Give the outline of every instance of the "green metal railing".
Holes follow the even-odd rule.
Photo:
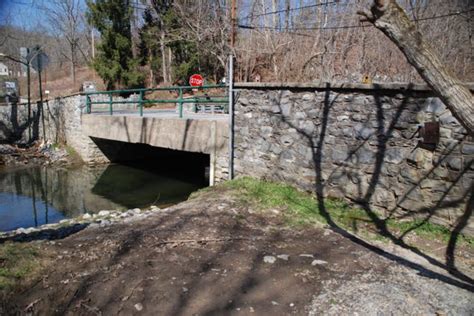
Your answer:
[[[197,105],[202,104],[209,104],[213,105],[222,103],[225,114],[228,112],[228,98],[227,93],[222,94],[225,96],[210,96],[206,94],[202,95],[192,95],[188,97],[184,97],[184,91],[191,91],[203,92],[213,89],[222,89],[225,93],[228,87],[225,85],[205,85],[200,87],[184,86],[178,86],[147,89],[139,89],[117,90],[108,91],[86,92],[86,112],[91,114],[93,105],[105,104],[109,105],[108,111],[110,115],[114,114],[113,104],[138,104],[138,109],[140,117],[144,115],[144,105],[149,104],[161,104],[165,103],[178,104],[179,117],[183,118],[183,105],[186,103],[194,103],[193,112],[197,113]],[[149,99],[145,98],[146,94],[155,91],[165,91],[176,92],[178,93],[178,97],[174,99]],[[134,94],[138,94],[138,100],[114,100],[113,95],[123,95],[125,94],[131,95]],[[108,95],[109,97],[108,101],[96,101],[90,97],[95,95]]]

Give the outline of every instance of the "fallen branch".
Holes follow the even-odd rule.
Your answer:
[[[34,307],[37,303],[41,301],[41,298],[38,299],[32,302],[28,305],[26,307],[24,310],[25,314],[26,313],[32,312]]]

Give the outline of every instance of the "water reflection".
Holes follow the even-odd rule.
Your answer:
[[[19,227],[28,227],[57,222],[63,218],[74,217],[87,212],[92,213],[107,209],[125,209],[137,207],[143,208],[153,204],[163,207],[185,200],[190,193],[206,185],[203,172],[183,172],[178,175],[150,167],[140,162],[133,165],[107,165],[92,167],[83,166],[70,169],[47,167],[38,167],[0,172],[0,231],[15,229]]]

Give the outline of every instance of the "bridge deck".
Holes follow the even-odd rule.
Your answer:
[[[213,114],[211,113],[192,113],[185,112],[182,119],[205,120],[228,120],[228,114],[218,113]],[[179,119],[179,114],[173,109],[158,109],[148,110],[148,109],[143,111],[143,117],[164,118]],[[112,116],[121,116],[136,117],[140,117],[139,111],[135,109],[133,110],[114,110]],[[95,111],[87,115],[111,116],[108,110],[102,110],[100,111]]]

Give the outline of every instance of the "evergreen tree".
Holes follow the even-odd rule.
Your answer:
[[[92,65],[99,75],[104,81],[108,90],[118,88],[134,88],[143,86],[144,77],[138,69],[139,65],[139,59],[134,58],[132,51],[131,21],[132,11],[129,0],[97,0],[94,2],[87,0],[88,9],[87,16],[88,22],[98,30],[101,34],[101,41],[98,47],[98,52],[97,57],[93,60]]]

